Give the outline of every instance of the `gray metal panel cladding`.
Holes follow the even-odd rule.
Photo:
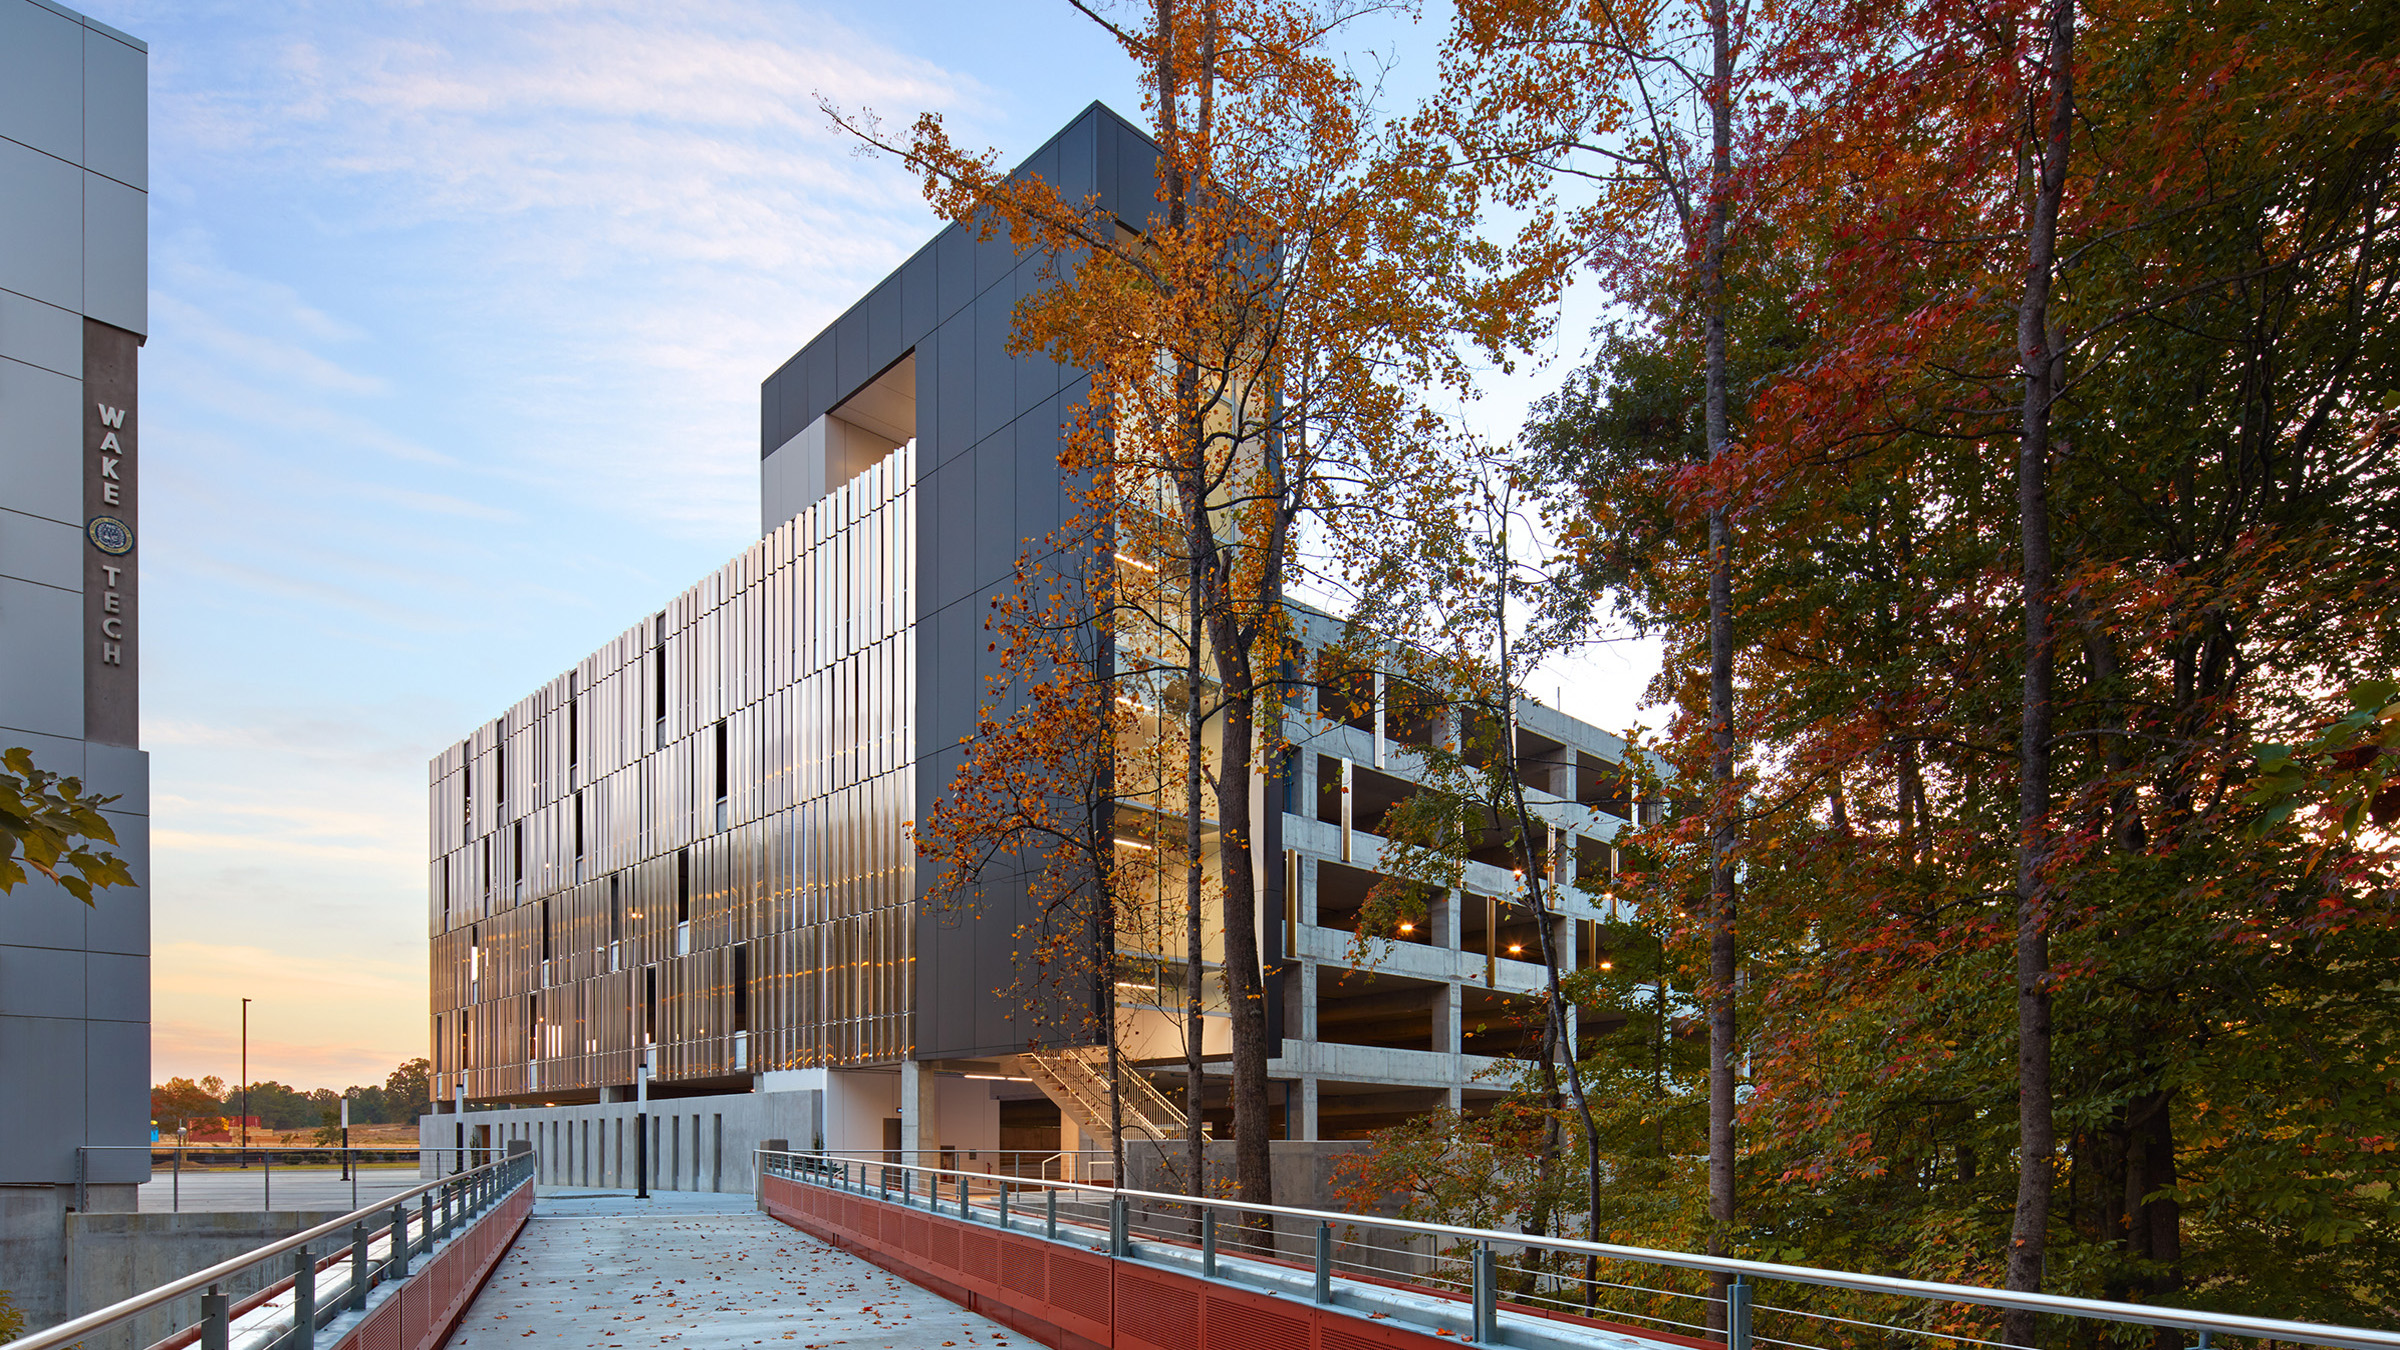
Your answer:
[[[1006,353],[1006,344],[1012,331],[1013,290],[996,287],[977,296],[973,310],[974,374],[974,407],[971,436],[978,443],[1015,419],[1017,411],[1014,359]]]
[[[771,452],[913,348],[917,355],[918,436],[914,591],[909,600],[917,636],[914,723],[920,751],[912,808],[921,823],[947,791],[996,663],[982,626],[988,597],[1007,578],[1021,549],[1054,530],[1069,508],[1058,470],[1059,422],[1069,404],[1060,386],[1081,390],[1087,382],[1040,356],[1018,357],[1007,352],[1014,303],[1039,283],[1040,262],[1020,257],[1008,237],[979,239],[956,225],[946,227],[761,385],[761,455]],[[917,964],[915,1050],[918,1058],[1021,1049],[1030,1029],[1003,988],[1013,977],[1017,923],[1031,918],[1022,877],[998,878],[987,901],[989,922],[950,924],[920,909],[912,924]],[[1074,200],[1107,193],[1131,155],[1140,162],[1137,214],[1148,213],[1151,148],[1146,137],[1096,103],[1019,164]],[[932,884],[931,863],[919,860],[917,892]]]
[[[940,373],[935,391],[935,438],[929,451],[929,463],[943,464],[964,454],[972,444],[975,409],[975,328],[971,306],[946,318],[933,341],[937,354],[936,367]]]
[[[897,275],[900,295],[897,318],[902,339],[907,345],[917,345],[924,336],[934,331],[940,319],[937,267],[938,240],[926,245],[905,264]]]
[[[944,226],[903,265],[762,383],[761,456],[765,456],[907,350],[1013,273],[1021,261],[1005,236],[982,241],[955,224]],[[1072,201],[1098,194],[1102,205],[1129,219],[1141,220],[1153,210],[1156,147],[1143,132],[1097,101],[1019,163],[1016,172],[1038,172]],[[868,331],[858,345],[835,357],[836,331],[854,314],[864,314]],[[897,278],[901,303],[897,329],[889,328],[874,299]]]
[[[887,278],[870,293],[865,303],[865,351],[870,377],[884,368],[908,345],[903,335],[902,296],[906,267]]]
[[[1015,429],[1017,467],[1015,501],[1015,526],[1028,548],[1042,541],[1061,525],[1067,502],[1057,467],[1057,457],[1067,441],[1059,427],[1068,405],[1053,394],[1044,398],[1017,422]],[[1050,471],[1041,470],[1045,459]]]
[[[976,587],[999,588],[1005,584],[1024,545],[1017,527],[1016,496],[1020,466],[1017,459],[1018,429],[1022,421],[1013,422],[979,442],[974,453],[975,507],[974,522]],[[1039,465],[1026,466],[1038,474]]]
[[[834,325],[834,403],[838,403],[852,392],[864,386],[881,367],[872,361],[868,346],[869,310],[872,294],[853,306]]]
[[[947,321],[971,304],[975,296],[976,241],[965,229],[954,225],[944,229],[934,242],[936,257],[937,320]]]

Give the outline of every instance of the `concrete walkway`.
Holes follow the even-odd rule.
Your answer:
[[[447,1343],[458,1350],[557,1345],[592,1347],[710,1347],[789,1346],[796,1350],[979,1350],[1035,1350],[1033,1341],[759,1213],[748,1194],[662,1193],[645,1202],[625,1193],[570,1187],[542,1187],[531,1219]]]

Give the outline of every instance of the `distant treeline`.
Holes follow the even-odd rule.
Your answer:
[[[428,1107],[430,1062],[418,1057],[396,1067],[381,1085],[353,1086],[341,1092],[327,1087],[306,1091],[273,1081],[256,1081],[249,1085],[245,1112],[241,1086],[212,1075],[198,1079],[176,1077],[152,1090],[152,1120],[161,1133],[172,1134],[183,1124],[195,1129],[209,1129],[202,1122],[237,1121],[244,1113],[256,1119],[261,1129],[284,1131],[326,1127],[338,1124],[341,1100],[349,1098],[351,1124],[413,1123]]]

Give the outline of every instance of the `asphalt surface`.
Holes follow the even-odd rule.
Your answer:
[[[543,1187],[526,1227],[462,1319],[447,1345],[461,1349],[557,1345],[612,1347],[791,1347],[795,1350],[1035,1350],[1033,1341],[759,1213],[748,1194],[662,1193],[647,1201],[593,1188]]]
[[[154,1166],[152,1181],[140,1185],[138,1207],[141,1212],[255,1212],[263,1210],[346,1213],[422,1183],[415,1165],[360,1168],[354,1206],[352,1182],[342,1179],[338,1170],[276,1168],[271,1173],[255,1160],[250,1168],[214,1167],[204,1170],[186,1167],[178,1180],[167,1166]]]

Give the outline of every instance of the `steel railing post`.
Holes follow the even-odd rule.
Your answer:
[[[294,1331],[283,1345],[293,1350],[314,1350],[317,1321],[317,1310],[315,1280],[316,1266],[310,1247],[304,1244],[293,1252]]]
[[[1497,1284],[1495,1255],[1487,1242],[1478,1242],[1472,1258],[1473,1341],[1484,1344],[1494,1344],[1497,1340]]]
[[[1046,1189],[1045,1237],[1052,1240],[1057,1239],[1058,1215],[1058,1189],[1054,1186]]]
[[[1111,1194],[1110,1207],[1109,1255],[1121,1258],[1130,1256],[1129,1215],[1127,1202],[1122,1195]]]
[[[418,1254],[429,1255],[436,1239],[436,1217],[433,1194],[429,1191],[421,1197]]]
[[[1218,1270],[1217,1235],[1217,1213],[1212,1205],[1203,1208],[1201,1223],[1202,1274],[1204,1278],[1216,1278]]]
[[[971,1221],[969,1183],[968,1178],[962,1174],[958,1180],[958,1194],[960,1209],[959,1216],[962,1222]]]
[[[997,1206],[998,1226],[1005,1232],[1009,1226],[1009,1188],[1006,1179],[998,1182]]]
[[[1751,1326],[1755,1288],[1738,1275],[1728,1287],[1727,1312],[1728,1342],[1731,1350],[1750,1350],[1752,1339]]]
[[[351,1277],[348,1305],[353,1312],[365,1310],[368,1279],[370,1228],[364,1220],[353,1223],[351,1238]]]
[[[388,1278],[395,1281],[407,1278],[409,1263],[406,1205],[404,1200],[394,1204],[391,1210],[391,1226],[390,1249],[387,1255],[386,1269]]]
[[[230,1338],[230,1297],[221,1291],[221,1287],[213,1284],[201,1300],[201,1350],[229,1350]]]
[[[1330,1304],[1334,1240],[1330,1222],[1321,1219],[1315,1239],[1314,1270],[1314,1301],[1321,1305]]]

